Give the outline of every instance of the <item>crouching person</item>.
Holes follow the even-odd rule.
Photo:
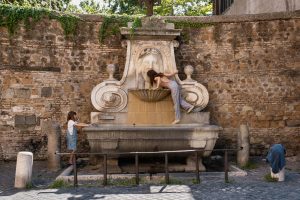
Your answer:
[[[266,160],[269,164],[271,168],[271,177],[273,178],[277,178],[279,182],[280,181],[284,181],[285,179],[285,163],[286,165],[285,157],[286,151],[283,145],[281,144],[275,144],[273,145],[272,145],[268,153]]]

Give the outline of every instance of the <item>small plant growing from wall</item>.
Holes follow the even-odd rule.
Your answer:
[[[277,178],[273,178],[269,172],[268,175],[267,173],[264,177],[264,180],[268,182],[278,182],[278,179]]]
[[[134,34],[134,30],[135,32],[136,28],[141,27],[142,24],[141,21],[142,16],[138,16],[120,15],[102,15],[103,19],[102,25],[100,26],[99,35],[99,40],[100,44],[103,44],[105,39],[109,37],[109,36],[116,35],[120,33],[120,27],[127,27],[127,23],[129,22],[133,22],[131,29],[132,34]]]
[[[61,179],[57,179],[59,180],[56,180],[48,187],[52,189],[57,188],[64,188],[71,187],[71,184],[68,183]]]

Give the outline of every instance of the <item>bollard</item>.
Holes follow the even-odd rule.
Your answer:
[[[14,187],[17,188],[26,188],[27,184],[31,184],[32,171],[33,159],[33,154],[30,152],[19,152],[17,156],[16,172],[15,177],[15,183]]]
[[[55,152],[60,152],[61,148],[61,129],[59,125],[53,121],[44,121],[42,125],[42,132],[47,133],[48,140],[47,147],[48,168],[48,169],[52,171],[57,171],[61,169],[61,160],[60,155],[55,154]]]
[[[240,130],[238,133],[238,139],[237,137],[238,145],[238,149],[240,149],[237,153],[237,161],[238,165],[242,167],[247,165],[247,164],[249,160],[249,135],[248,126],[244,124],[243,124],[241,125],[240,126]]]

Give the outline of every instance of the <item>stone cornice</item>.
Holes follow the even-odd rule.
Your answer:
[[[237,15],[230,15],[208,16],[166,16],[160,17],[160,18],[168,20],[191,22],[210,23],[235,23],[240,22],[261,21],[265,21],[285,19],[300,18],[300,10],[296,10],[298,11],[288,12],[279,12],[269,13],[259,14]],[[103,16],[86,14],[84,15],[82,14],[78,16],[85,21],[94,22],[102,22],[103,20]]]

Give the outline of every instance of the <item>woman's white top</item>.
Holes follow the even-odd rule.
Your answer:
[[[69,120],[68,123],[68,130],[70,135],[73,135],[73,132],[75,127],[73,126],[78,122],[72,121],[74,120]]]

